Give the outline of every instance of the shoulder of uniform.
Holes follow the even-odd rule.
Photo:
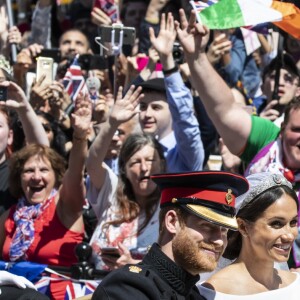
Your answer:
[[[147,272],[148,273],[150,269],[150,267],[149,266],[140,264],[136,265],[136,264],[134,265],[126,265],[123,269],[124,272],[128,272],[133,274],[137,274],[145,276]]]

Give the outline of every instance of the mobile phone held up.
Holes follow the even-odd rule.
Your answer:
[[[39,56],[38,58],[37,56],[36,73],[36,81],[41,80],[39,79],[43,76],[45,76],[44,81],[43,79],[42,85],[49,84],[51,84],[53,80],[53,62],[54,62],[53,58]]]
[[[7,87],[3,86],[0,86],[0,101],[5,102],[7,99]]]
[[[112,41],[112,32],[114,29],[114,34],[115,38],[114,42],[119,44],[120,39],[120,35],[121,29],[123,32],[123,45],[128,45],[133,46],[135,43],[135,28],[133,27],[128,27],[116,26],[116,23],[114,26],[102,25],[99,28],[99,34],[101,38],[101,43],[111,43]]]
[[[103,57],[99,55],[85,54],[83,54],[79,56],[78,60],[79,66],[80,64],[81,69],[86,70],[91,70],[95,69],[104,70],[108,68],[108,60]]]

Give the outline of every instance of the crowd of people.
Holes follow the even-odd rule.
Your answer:
[[[7,3],[0,1],[0,255],[3,262],[17,263],[25,261],[70,270],[78,263],[77,246],[83,243],[90,244],[91,253],[85,260],[91,269],[103,272],[101,279],[95,277],[98,286],[88,299],[221,299],[296,299],[300,283],[299,189],[300,175],[300,97],[300,41],[269,24],[259,33],[243,28],[212,30],[197,22],[196,13],[187,0],[54,1],[50,0],[18,1],[13,5],[15,25],[9,24]],[[0,299],[65,299],[73,279],[51,273],[46,295],[33,290],[33,285],[23,277],[19,278],[6,271],[0,271]],[[216,156],[222,163],[216,166],[211,162]],[[123,45],[121,36],[116,37],[119,29],[124,31]],[[116,39],[108,41],[105,32],[113,39],[112,30]]]

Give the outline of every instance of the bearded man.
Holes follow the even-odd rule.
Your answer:
[[[161,188],[161,202],[159,238],[157,243],[153,244],[141,263],[134,265],[130,264],[107,275],[97,288],[91,300],[100,299],[154,299],[203,299],[195,285],[200,279],[199,273],[213,271],[227,244],[227,229],[237,230],[237,225],[235,217],[235,197],[244,193],[248,190],[248,182],[244,177],[232,173],[217,171],[196,172],[152,175],[152,180]]]

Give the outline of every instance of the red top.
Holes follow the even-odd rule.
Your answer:
[[[67,229],[61,222],[56,213],[56,206],[55,201],[51,201],[50,205],[45,210],[35,221],[34,224],[35,232],[33,241],[26,253],[28,257],[27,261],[50,265],[63,266],[70,266],[77,262],[74,250],[76,245],[82,241],[84,236],[84,232],[79,233]],[[13,235],[15,231],[15,224],[13,218],[16,206],[13,206],[10,210],[9,216],[5,222],[5,231],[6,237],[2,253],[4,261],[10,261],[9,255],[9,251]]]

